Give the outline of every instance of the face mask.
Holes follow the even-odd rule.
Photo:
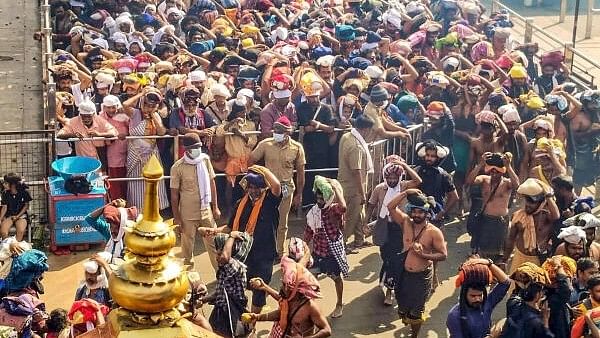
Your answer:
[[[285,134],[283,134],[273,133],[273,138],[275,142],[280,143],[284,141],[285,139]]]
[[[197,158],[201,155],[202,151],[201,149],[197,148],[193,149],[191,149],[188,154],[189,157],[193,159]]]

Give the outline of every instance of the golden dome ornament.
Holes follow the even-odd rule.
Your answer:
[[[153,155],[143,168],[145,187],[143,213],[133,225],[126,228],[124,240],[127,250],[126,259],[109,278],[109,290],[112,298],[119,307],[110,312],[106,328],[112,337],[159,337],[163,338],[186,337],[217,337],[184,318],[178,308],[190,288],[188,277],[179,261],[169,256],[169,251],[175,246],[176,238],[172,225],[165,223],[159,213],[158,185],[163,176],[163,169],[157,157]]]

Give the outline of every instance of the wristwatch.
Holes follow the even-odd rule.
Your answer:
[[[488,267],[494,264],[494,261],[493,260],[488,258],[487,260],[488,262]]]

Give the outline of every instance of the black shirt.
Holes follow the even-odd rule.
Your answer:
[[[307,162],[307,166],[310,168],[325,168],[329,163],[328,159],[330,147],[329,144],[329,134],[319,131],[309,132],[304,134],[303,143],[306,154]],[[297,105],[296,111],[298,118],[298,124],[301,126],[308,126],[312,120],[314,120],[329,126],[334,126],[336,122],[333,116],[333,111],[330,105],[320,103],[320,109],[317,115],[317,107],[309,105],[307,102],[302,102]]]
[[[418,187],[425,195],[434,197],[436,202],[444,206],[444,201],[447,193],[456,190],[451,177],[444,169],[437,167],[432,167],[423,165],[415,168],[422,180],[422,184]]]
[[[279,220],[279,205],[282,197],[273,195],[270,190],[268,191],[259,214],[253,237],[253,244],[246,261],[273,260],[277,255],[276,245],[277,231]],[[252,211],[253,203],[249,202],[245,206],[241,214],[239,222],[239,231],[245,231],[248,220]],[[241,200],[237,200],[235,207],[229,222],[229,226],[231,229]]]
[[[8,217],[17,215],[26,203],[27,203],[33,200],[27,190],[17,190],[17,193],[13,195],[9,190],[2,192],[1,197],[1,206],[7,206],[7,211],[5,216]]]

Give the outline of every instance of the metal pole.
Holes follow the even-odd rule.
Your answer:
[[[561,0],[560,3],[560,8],[559,23],[563,23],[565,20],[567,8],[567,0]]]
[[[580,4],[580,0],[576,0],[575,9],[574,22],[572,32],[572,44],[573,48],[575,48],[576,42],[577,27],[578,23],[579,10]]]
[[[534,40],[532,39],[533,31],[533,18],[526,18],[525,21],[525,28],[524,39],[524,43],[530,43]]]
[[[594,0],[588,0],[587,16],[586,21],[586,28],[585,39],[589,39],[591,38],[592,30],[592,24],[593,24],[592,20],[594,13]]]

